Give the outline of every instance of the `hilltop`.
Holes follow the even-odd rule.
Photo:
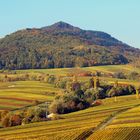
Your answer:
[[[96,31],[84,30],[61,21],[52,25],[40,28],[29,28],[18,31],[6,36],[0,40],[0,69],[14,69],[49,68],[53,68],[74,67],[76,66],[83,67],[98,65],[105,65],[122,64],[126,64],[131,62],[135,60],[140,54],[140,50],[132,47],[116,39],[110,35],[106,33],[100,31]]]

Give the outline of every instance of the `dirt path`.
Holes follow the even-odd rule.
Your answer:
[[[91,128],[85,132],[84,132],[78,136],[75,140],[85,140],[91,135],[96,132],[96,131],[101,130],[105,128],[107,126],[120,114],[126,111],[135,107],[140,106],[140,104],[137,105],[123,109],[122,109],[111,115],[97,126],[96,128]]]

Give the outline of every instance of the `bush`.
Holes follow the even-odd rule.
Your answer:
[[[20,115],[14,114],[7,114],[4,118],[3,117],[1,121],[2,123],[3,128],[4,127],[8,127],[12,126],[21,125],[22,121],[22,117]]]
[[[5,110],[3,111],[1,111],[0,114],[0,120],[6,116],[9,112],[10,111]]]
[[[54,75],[50,75],[49,77],[48,75],[47,83],[54,84],[55,84],[56,78]]]
[[[130,73],[129,72],[128,78],[131,80],[138,80],[139,78],[139,73],[138,73],[134,71]]]
[[[114,75],[115,78],[122,79],[126,79],[126,77],[124,73],[122,72],[116,72]]]
[[[90,78],[88,84],[88,88],[93,88],[94,87],[94,83],[93,78]]]
[[[38,116],[34,116],[32,120],[30,121],[33,122],[37,122],[41,121],[41,118]]]
[[[71,85],[71,90],[73,91],[77,91],[81,89],[81,84],[78,82],[73,82]]]
[[[30,118],[25,118],[23,119],[22,120],[22,124],[21,122],[22,125],[29,124],[31,122]]]
[[[17,115],[15,114],[11,116],[10,119],[10,126],[12,126],[21,125],[22,121],[22,119],[20,115]]]
[[[56,86],[59,88],[66,89],[66,87],[67,81],[65,80],[61,80],[57,82]]]
[[[9,127],[10,125],[10,117],[11,116],[7,115],[1,119],[1,123],[3,127]]]
[[[108,97],[119,96],[126,95],[130,95],[134,93],[135,92],[135,88],[132,86],[129,85],[124,87],[120,86],[116,87],[112,87],[108,92]]]

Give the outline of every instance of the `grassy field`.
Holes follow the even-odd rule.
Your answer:
[[[75,68],[64,68],[48,69],[37,69],[33,70],[35,69],[23,70],[17,70],[18,73],[26,73],[30,72],[28,73],[37,72],[41,72],[49,74],[59,75],[63,75],[64,76],[74,69],[79,69],[93,72],[98,71],[105,73],[114,73],[120,71],[127,73],[130,72],[135,71],[139,73],[140,73],[140,69],[138,68],[134,68],[133,66],[129,65],[110,65],[106,66],[95,66],[91,67]]]
[[[110,65],[106,66],[95,66],[91,67],[77,68],[65,68],[49,69],[37,69],[33,70],[35,69],[23,70],[17,70],[16,72],[21,74],[22,73],[43,73],[55,75],[62,76],[66,76],[71,72],[81,70],[89,71],[90,72],[94,72],[92,73],[99,71],[97,72],[109,73],[113,73],[111,74],[118,72],[123,72],[128,74],[129,73],[134,71],[140,73],[140,69],[138,68],[134,68],[133,66],[129,65]],[[139,81],[135,81],[126,79],[118,79],[110,77],[98,77],[102,80],[110,84],[111,83],[115,83],[113,82],[117,80],[121,83],[126,84],[130,84],[138,86],[140,86],[140,85]],[[90,78],[92,77],[79,77],[77,78],[81,81],[86,81]]]
[[[135,95],[119,97],[118,96],[117,101],[118,102],[114,102],[114,98],[112,98],[104,99],[102,105],[96,107],[92,107],[88,109],[68,114],[64,115],[60,115],[63,119],[52,121],[36,123],[34,123],[22,126],[18,126],[9,128],[6,128],[0,129],[0,139],[17,140],[15,139],[23,140],[21,139],[28,140],[32,139],[39,140],[82,140],[83,136],[90,132],[90,130],[96,128],[99,124],[103,122],[109,117],[120,110],[130,108],[135,106],[136,105],[140,105],[140,100],[136,99]],[[92,137],[92,138],[96,140],[96,137]]]

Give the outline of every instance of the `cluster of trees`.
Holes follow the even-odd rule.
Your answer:
[[[121,79],[126,79],[135,80],[139,80],[140,78],[140,74],[138,73],[139,72],[133,71],[129,73],[120,72],[116,72],[113,76],[113,77]]]
[[[83,109],[84,109],[90,106],[89,102],[86,101],[84,97],[84,92],[82,90],[78,90],[78,91],[67,93],[63,95],[59,96],[58,95],[50,106],[49,109],[50,112],[55,113],[61,114],[68,113],[76,111]]]
[[[73,80],[65,80],[62,78],[63,79],[59,79],[59,81],[55,80],[57,81],[54,80],[53,83],[54,84],[59,87],[64,89],[65,93],[62,95],[57,96],[50,106],[50,112],[62,114],[65,113],[67,113],[79,110],[84,109],[92,105],[94,101],[98,100],[99,99],[103,99],[109,97],[127,95],[133,94],[136,92],[134,87],[130,85],[119,85],[116,83],[113,85],[100,84],[100,83],[99,79],[93,78],[90,79],[89,82],[80,82],[75,79]],[[52,78],[54,79],[54,77]]]
[[[13,74],[9,73],[4,73],[0,76],[0,80],[1,82],[5,82],[20,81],[29,81],[27,80],[32,81],[45,81],[46,77],[48,77],[48,74],[42,73],[24,73],[20,74],[19,72],[19,74],[15,73],[16,74],[11,73]]]
[[[90,78],[88,82],[86,81],[81,82],[77,80],[77,77],[75,76],[72,78],[64,77],[60,77],[53,75],[45,75],[45,77],[42,76],[44,75],[40,75],[37,79],[43,79],[43,81],[54,85],[60,88],[64,91],[61,95],[57,95],[54,100],[49,106],[49,113],[62,114],[68,113],[84,109],[89,107],[93,105],[100,105],[101,103],[102,102],[98,102],[98,100],[111,97],[116,96],[128,95],[133,94],[136,92],[134,87],[130,85],[118,85],[117,80],[114,85],[107,85],[103,83],[102,84],[98,78],[99,77]],[[22,125],[29,123],[47,120],[49,120],[46,116],[46,107],[45,109],[36,107],[31,107],[33,108],[27,108],[24,110],[17,112],[12,112],[4,111],[0,112],[0,118],[3,127],[7,127],[11,126]],[[38,101],[34,103],[38,104]]]
[[[94,73],[92,73],[88,71],[77,69],[72,70],[77,72],[74,72],[76,73],[70,71],[70,72],[66,75],[69,77],[56,76],[55,75],[51,75],[44,73],[38,72],[40,73],[25,73],[19,74],[21,73],[16,73],[16,71],[15,70],[12,74],[11,70],[10,72],[6,72],[4,71],[2,75],[0,77],[0,81],[3,82],[21,81],[23,81],[31,80],[36,81],[47,82],[51,84],[55,84],[57,87],[65,89],[68,84],[70,80],[71,79],[67,78],[70,77],[79,76],[77,77],[86,76],[101,76],[99,77],[106,76],[121,79],[140,80],[140,74],[138,72],[134,71],[133,71],[129,73],[125,73],[120,71],[113,74],[107,73],[102,73],[98,71],[97,71]]]
[[[33,107],[32,108],[28,108],[24,110],[12,112],[6,111],[1,111],[0,114],[0,120],[3,127],[7,127],[19,125],[22,125],[34,122],[37,122],[47,120],[46,115],[46,110],[40,109],[42,108]]]
[[[113,38],[109,35],[105,33],[101,32],[94,32],[88,31],[78,30],[78,32],[72,29],[63,29],[61,30],[56,27],[53,30],[51,27],[51,31],[47,29],[32,29],[22,30],[9,35],[4,38],[0,40],[0,69],[17,69],[52,68],[73,67],[77,66],[81,67],[97,65],[118,64],[125,64],[130,62],[134,56],[136,57],[139,55],[140,51],[137,49],[132,48],[125,44]]]

